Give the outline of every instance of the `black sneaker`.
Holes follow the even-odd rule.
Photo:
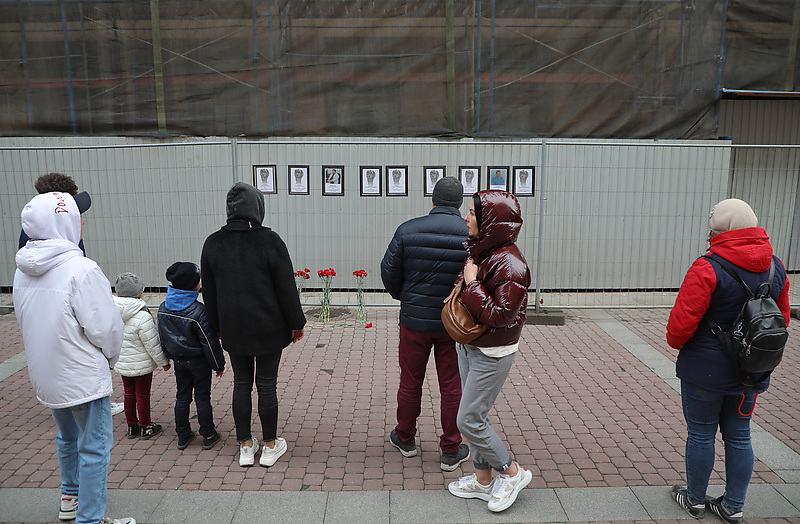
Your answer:
[[[139,426],[137,425],[128,425],[127,438],[129,439],[133,439],[139,437],[141,431]]]
[[[179,450],[183,450],[196,438],[197,434],[196,432],[192,430],[189,435],[185,436],[186,437],[179,436],[177,446]]]
[[[408,443],[403,443],[398,435],[397,436],[396,430],[392,430],[390,436],[390,442],[393,446],[399,450],[404,457],[412,457],[417,455],[417,451],[414,440]]]
[[[706,505],[708,510],[709,510],[723,520],[731,524],[743,524],[743,515],[741,510],[737,512],[730,512],[722,503],[722,497],[714,499],[707,499]]]
[[[205,437],[203,439],[203,449],[208,450],[212,448],[215,444],[221,440],[221,436],[219,432],[215,430],[211,436]]]
[[[700,519],[704,517],[706,507],[705,503],[700,503],[692,504],[689,499],[687,489],[688,488],[678,485],[673,486],[671,491],[673,497],[680,506],[693,518]]]
[[[142,426],[140,440],[147,440],[160,434],[163,430],[162,425],[156,423],[152,423],[147,426]]]
[[[441,457],[441,469],[449,472],[453,471],[461,464],[469,459],[471,457],[469,447],[463,443],[459,445],[458,450],[452,453],[442,452]]]

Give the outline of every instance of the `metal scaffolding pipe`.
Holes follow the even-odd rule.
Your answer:
[[[77,135],[77,123],[75,111],[74,93],[72,81],[72,77],[68,36],[66,16],[65,4],[62,0],[60,3],[62,20],[64,47],[65,51],[67,75],[68,79],[68,89],[70,104],[70,110],[73,130],[73,134]]]
[[[160,21],[159,0],[150,0],[151,12],[151,23],[155,82],[158,128],[162,132],[166,132],[166,122],[164,93],[163,70],[162,49],[160,37]]]

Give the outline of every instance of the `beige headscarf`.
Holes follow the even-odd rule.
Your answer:
[[[732,198],[721,201],[711,209],[708,222],[709,228],[709,239],[719,233],[731,230],[758,226],[758,220],[752,208],[745,202],[739,199]]]

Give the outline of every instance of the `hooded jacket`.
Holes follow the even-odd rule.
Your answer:
[[[22,333],[30,378],[38,399],[45,406],[58,409],[75,406],[108,396],[112,393],[111,367],[115,365],[119,356],[123,335],[123,322],[113,299],[110,283],[95,262],[84,256],[78,245],[81,234],[81,219],[77,206],[70,195],[63,193],[48,193],[35,196],[26,206],[21,213],[23,230],[32,240],[17,252],[13,296],[16,316]]]
[[[291,330],[302,330],[305,324],[305,318],[295,284],[293,266],[286,246],[277,233],[261,225],[265,215],[263,195],[254,186],[238,182],[227,193],[227,224],[207,238],[202,249],[201,268],[204,300],[208,322],[222,337],[224,349],[233,355],[262,355],[282,350],[291,343]]]
[[[479,232],[477,237],[470,237],[465,243],[469,256],[478,266],[477,278],[463,289],[461,297],[464,304],[479,321],[489,325],[490,329],[470,344],[482,348],[506,346],[517,343],[525,323],[528,295],[527,290],[531,281],[529,269],[525,260],[515,243],[523,223],[519,203],[513,195],[504,191],[489,190],[476,193],[480,201],[479,220]]]
[[[748,297],[744,288],[715,261],[700,257],[693,264],[687,272],[668,320],[666,338],[669,345],[679,351],[676,368],[678,377],[706,389],[735,394],[742,390],[742,385],[736,373],[722,351],[720,342],[703,319],[705,315],[709,316],[727,332]],[[757,289],[759,285],[767,279],[770,262],[775,262],[775,273],[770,291],[784,315],[788,326],[790,315],[788,291],[789,283],[783,263],[773,255],[773,250],[765,230],[760,227],[748,227],[719,233],[711,239],[709,251],[718,255],[740,268],[738,272],[751,290]],[[756,387],[756,391],[764,391],[770,383],[768,379]]]
[[[425,216],[414,218],[405,222],[398,227],[386,251],[381,263],[381,275],[384,286],[392,297],[401,301],[400,323],[407,328],[423,332],[445,331],[441,318],[443,301],[450,293],[466,255],[463,243],[468,237],[467,225],[456,208],[448,206],[436,206]]]
[[[124,323],[123,342],[119,360],[114,368],[120,375],[127,377],[136,377],[146,375],[153,372],[156,368],[167,365],[169,361],[162,352],[157,328],[144,300],[133,297],[121,297],[115,296],[114,300],[119,310]]]

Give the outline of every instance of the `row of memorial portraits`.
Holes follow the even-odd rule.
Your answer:
[[[484,184],[481,183],[481,166],[458,166],[458,177],[464,187],[464,195],[470,195],[483,189],[494,189],[508,191],[517,196],[534,196],[535,166],[488,166]],[[360,196],[383,196],[385,187],[385,196],[408,196],[408,166],[360,166]],[[344,182],[345,170],[344,166],[324,165],[321,172],[322,195],[327,196],[344,196]],[[289,195],[310,195],[309,165],[288,165],[288,188]],[[253,165],[254,184],[263,194],[276,194],[278,190],[276,165]],[[436,182],[447,175],[445,166],[425,166],[422,171],[422,179],[425,196],[431,196]]]

